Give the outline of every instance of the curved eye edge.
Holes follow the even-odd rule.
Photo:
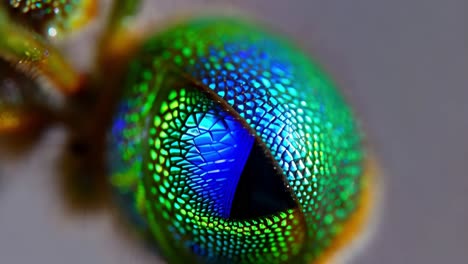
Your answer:
[[[200,190],[197,196],[197,192],[193,192],[187,196],[183,194],[175,195],[171,192],[171,189],[177,187],[181,188],[181,182],[171,184],[163,179],[166,174],[166,180],[175,177],[165,169],[166,168],[171,168],[170,172],[177,172],[177,166],[172,165],[170,164],[165,164],[166,159],[161,160],[160,158],[161,154],[177,153],[173,145],[176,142],[166,142],[167,146],[165,149],[161,146],[165,143],[164,138],[174,134],[175,131],[164,131],[164,128],[176,127],[178,122],[178,117],[184,116],[185,122],[189,124],[185,134],[179,132],[181,138],[185,137],[186,141],[196,140],[196,137],[201,135],[199,129],[194,129],[190,130],[190,127],[194,128],[192,123],[197,117],[196,111],[193,112],[193,107],[200,107],[205,112],[209,112],[214,106],[219,115],[221,109],[221,115],[226,115],[217,104],[210,100],[206,100],[202,93],[195,91],[190,91],[185,88],[178,91],[170,92],[167,96],[170,98],[178,98],[177,103],[174,103],[174,100],[169,100],[168,103],[157,103],[152,105],[160,105],[160,108],[163,112],[159,115],[157,115],[149,120],[148,122],[155,125],[154,128],[149,128],[149,135],[154,139],[147,142],[150,146],[149,154],[150,152],[148,166],[141,169],[144,171],[148,168],[151,173],[146,173],[142,176],[145,180],[144,188],[145,197],[143,203],[147,205],[142,206],[143,210],[139,211],[145,215],[146,220],[150,226],[154,225],[150,219],[154,217],[159,218],[155,215],[148,218],[152,211],[155,212],[163,212],[162,215],[163,219],[159,220],[158,230],[160,230],[161,223],[167,222],[169,226],[173,225],[170,237],[183,234],[188,231],[181,227],[186,224],[182,221],[177,224],[179,218],[181,221],[184,217],[188,219],[193,218],[195,212],[203,212],[207,206],[209,207],[217,197],[216,192],[209,194],[209,190],[204,190],[199,187],[205,183],[193,181],[186,184],[190,185],[195,190]],[[252,228],[258,227],[255,232],[260,232],[262,225],[266,230],[268,232],[273,232],[267,227],[281,219],[283,228],[288,226],[291,224],[294,226],[303,226],[300,216],[299,219],[297,210],[290,211],[290,210],[279,211],[280,208],[273,206],[272,212],[275,213],[271,219],[265,218],[256,223]],[[210,116],[205,114],[198,117],[202,118],[199,121],[198,127],[207,127],[212,128],[215,130],[221,126],[225,126],[228,121],[227,129],[233,128],[238,130],[242,127],[238,123],[236,124],[235,119],[225,116],[228,120],[222,120],[218,119],[216,120],[221,122],[212,122],[213,116],[216,119],[216,115]],[[225,225],[226,236],[233,231],[228,231],[233,228],[232,224],[237,225],[241,224],[242,221],[232,219],[230,220],[223,220],[222,216],[216,221],[220,221],[218,225],[222,226]],[[294,236],[291,237],[297,242],[286,245],[285,243],[286,248],[293,246],[295,252],[299,251],[296,246],[301,244],[303,237],[300,233],[301,228],[295,228]],[[200,149],[192,146],[193,151],[188,150],[183,154],[194,162],[200,157],[199,153]],[[223,131],[208,131],[214,139],[223,139],[223,136],[230,133],[216,134]],[[198,254],[213,254],[209,249],[197,246]],[[290,197],[286,202],[288,208],[295,207]],[[261,148],[257,145],[253,153],[257,154],[261,154]],[[191,108],[192,115],[188,114],[188,115],[182,113],[180,109],[187,111]],[[278,176],[276,184],[278,184],[284,188],[284,185]],[[183,162],[186,160],[184,159],[173,158],[173,160],[178,160],[186,165],[190,162]],[[198,221],[205,213],[199,216],[194,216],[196,217],[190,221]],[[214,221],[212,218],[209,222],[199,222],[200,225],[207,224]],[[185,150],[187,148],[183,146],[179,145],[175,148]],[[157,154],[154,148],[158,146],[162,148]],[[148,209],[148,205],[152,204],[151,208],[156,205],[158,206],[153,209]],[[183,205],[191,202],[195,202],[184,208]],[[283,198],[287,195],[291,195],[287,192],[283,192]],[[151,200],[159,201],[156,203],[149,203],[146,201],[153,201]],[[220,164],[218,160],[214,160],[213,164]],[[153,183],[156,179],[160,180],[159,184]],[[211,206],[212,210],[216,212],[216,206]],[[193,177],[198,178],[197,174],[192,173]],[[158,165],[158,163],[153,161],[164,161]],[[243,132],[248,137],[252,137],[247,133]],[[190,169],[185,172],[190,175]],[[183,229],[176,229],[178,225]],[[198,139],[207,139],[202,136]],[[169,231],[161,231],[161,233],[166,233]],[[196,209],[197,206],[201,206],[202,208]],[[203,104],[207,104],[208,107],[204,107]],[[239,217],[248,217],[248,215],[241,216]],[[184,178],[191,178],[188,176],[184,176]],[[227,237],[225,241],[230,241]],[[193,169],[193,164],[189,164],[190,165]],[[185,97],[182,100],[181,95]],[[192,198],[189,200],[184,200],[188,198]],[[199,102],[204,102],[206,103],[201,103],[202,107]],[[164,211],[167,212],[165,217]],[[263,213],[264,215],[271,212]],[[241,129],[241,131],[245,131],[245,129]],[[228,139],[225,143],[229,143]],[[164,169],[162,165],[166,165]],[[247,166],[252,167],[253,164]],[[169,187],[165,184],[170,184]],[[204,153],[209,155],[211,153]],[[252,207],[251,210],[256,209]],[[294,214],[295,216],[290,219]],[[193,103],[193,106],[189,105]],[[190,136],[192,138],[186,138]],[[223,152],[226,152],[225,148]],[[208,164],[202,164],[202,166]],[[202,180],[199,177],[198,180]],[[233,187],[232,185],[227,187]],[[286,209],[285,207],[280,209]],[[285,212],[291,212],[286,214]],[[175,220],[176,224],[174,225]],[[199,242],[193,245],[200,243]],[[252,140],[251,144],[253,144]],[[188,229],[194,228],[192,227]],[[196,154],[198,155],[191,155]]]
[[[316,183],[319,187],[313,187],[320,192],[324,191],[323,190],[323,185],[326,185],[328,181],[332,180],[333,176],[339,175],[341,174],[336,174],[326,170],[333,169],[333,166],[339,166],[338,163],[333,163],[335,159],[318,159],[322,153],[326,153],[327,157],[333,157],[332,152],[340,150],[338,146],[335,150],[333,145],[327,145],[327,144],[336,142],[340,142],[343,138],[335,138],[330,141],[324,141],[325,148],[321,142],[316,142],[318,147],[315,147],[315,151],[311,150],[312,155],[315,155],[315,158],[310,161],[306,159],[304,162],[311,171],[313,170],[314,175],[324,176],[325,177],[308,178],[310,185],[314,184],[314,179],[316,179],[320,182]],[[306,115],[302,117],[305,118],[313,116],[319,121],[314,121],[319,125],[312,127],[316,130],[310,130],[315,133],[314,135],[319,137],[319,139],[323,139],[320,137],[323,137],[322,133],[326,133],[324,137],[335,135],[335,133],[342,133],[337,129],[338,132],[333,131],[336,129],[333,125],[329,127],[325,126],[325,121],[321,120],[322,116]],[[311,225],[315,220],[314,216],[313,212],[314,204],[321,201],[324,197],[319,197],[312,202],[308,197],[314,192],[310,191],[305,192],[307,193],[302,194],[302,200],[306,206],[301,208],[306,208],[306,212],[303,212],[308,214],[308,218],[311,222],[307,223],[310,227],[314,227],[316,225]],[[341,111],[347,107],[343,107],[341,106],[336,109],[330,111],[332,111],[329,116],[334,116],[338,118],[333,120],[339,123],[343,121],[346,123],[352,121],[352,118],[346,115],[344,115]],[[346,135],[344,135],[343,146],[350,145],[346,138],[350,132],[352,135],[352,128],[345,128],[345,133],[349,133]],[[296,181],[291,181],[291,184],[294,184],[297,192],[300,192],[302,187],[301,182],[297,183]],[[351,181],[344,181],[343,184],[346,185],[351,182],[355,180],[356,173],[352,172],[351,176],[353,176],[348,179]],[[323,109],[326,112],[331,110],[326,108],[328,107],[318,107],[315,113],[316,114],[320,114]],[[161,198],[156,195],[152,196],[147,199],[156,201]],[[164,166],[161,166],[162,175],[164,175],[164,169],[168,168],[165,163]],[[356,160],[353,156],[349,156],[353,162],[350,163],[354,164]],[[337,168],[340,169],[345,169],[350,171],[354,169],[352,167],[344,168]],[[151,194],[151,189],[147,189],[147,194]],[[330,190],[334,190],[334,186],[330,186]],[[173,216],[168,215],[168,217],[177,217],[176,215],[171,215]],[[326,149],[329,147],[332,147],[331,151]],[[145,182],[146,186],[150,186],[148,182]],[[158,214],[158,210],[154,210],[154,213]],[[334,184],[338,183],[337,179],[336,182],[331,182]],[[332,222],[331,229],[335,224]],[[319,91],[323,88],[318,87]],[[352,136],[350,143],[354,138]],[[316,144],[313,141],[309,143]],[[271,99],[277,101],[276,98]],[[309,177],[309,175],[305,175],[303,176]],[[342,175],[342,176],[346,178],[346,175]],[[167,191],[167,189],[163,189],[165,190],[161,192]],[[356,202],[352,198],[352,202]],[[317,243],[321,243],[320,241],[316,241]],[[327,99],[328,102],[332,99]],[[184,218],[184,216],[179,216],[179,217]],[[282,147],[289,147],[287,145]],[[157,170],[156,165],[154,169]],[[339,102],[340,105],[343,102]],[[289,133],[289,130],[285,132]],[[332,134],[326,134],[330,132]],[[304,142],[305,145],[308,142]],[[332,166],[328,168],[326,166]],[[152,180],[149,177],[148,180]],[[309,245],[313,243],[307,243]],[[309,162],[313,165],[308,164]],[[305,69],[310,69],[309,67]],[[323,77],[322,75],[318,77]],[[332,94],[335,92],[333,90]],[[329,95],[328,93],[324,95]],[[158,139],[156,137],[155,141]],[[341,153],[341,158],[343,155]],[[339,155],[335,157],[340,157]],[[317,165],[315,167],[314,163]],[[318,250],[313,250],[316,252]],[[317,214],[315,217],[318,217]],[[222,26],[219,27],[222,28]],[[209,224],[205,222],[204,223]],[[344,154],[345,155],[349,154]]]

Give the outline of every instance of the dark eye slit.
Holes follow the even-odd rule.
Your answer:
[[[262,147],[259,143],[257,138],[254,144],[239,180],[234,197],[230,214],[230,219],[241,220],[250,219],[273,214],[297,207],[291,194],[286,188],[280,169],[275,169],[275,165],[265,153]]]

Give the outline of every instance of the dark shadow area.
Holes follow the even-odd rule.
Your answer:
[[[280,171],[275,168],[273,163],[265,154],[264,150],[257,140],[254,144],[246,164],[240,178],[236,191],[231,209],[230,218],[239,220],[256,218],[262,216],[274,214],[297,206],[290,192],[287,190]]]
[[[46,112],[44,107],[47,101],[46,96],[39,87],[38,81],[28,77],[27,75],[19,71],[10,63],[0,58],[0,149],[13,158],[21,156],[24,152],[29,150],[34,147],[41,138],[45,125],[51,121]]]
[[[106,174],[102,146],[101,140],[77,136],[71,136],[64,151],[58,166],[59,173],[57,175],[62,199],[65,209],[71,213],[75,214],[103,209],[109,205],[109,189]]]

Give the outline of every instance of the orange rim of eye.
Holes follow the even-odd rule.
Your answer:
[[[336,259],[342,255],[340,254],[347,253],[349,249],[352,257],[353,255],[355,247],[366,242],[366,236],[373,230],[366,230],[373,224],[374,206],[376,206],[376,193],[375,193],[378,182],[378,169],[376,161],[372,158],[369,158],[365,163],[365,169],[362,181],[362,190],[360,194],[360,201],[357,209],[350,218],[344,223],[342,232],[335,238],[329,247],[314,263],[323,264],[328,264],[335,263]]]

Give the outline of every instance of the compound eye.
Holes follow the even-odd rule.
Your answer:
[[[51,0],[47,1],[41,0],[9,0],[9,9],[14,15],[18,19],[29,25],[30,27],[43,34],[51,37],[55,37],[64,33],[71,32],[87,24],[94,16],[96,12],[96,1],[90,0]]]
[[[360,205],[363,177],[363,152],[360,135],[351,111],[333,84],[314,62],[287,41],[247,23],[220,18],[195,20],[172,28],[149,39],[135,58],[129,69],[124,94],[118,106],[109,137],[109,160],[112,183],[125,210],[139,227],[146,232],[165,258],[171,263],[193,262],[208,263],[312,263],[322,258],[341,234],[345,223],[357,212]]]

